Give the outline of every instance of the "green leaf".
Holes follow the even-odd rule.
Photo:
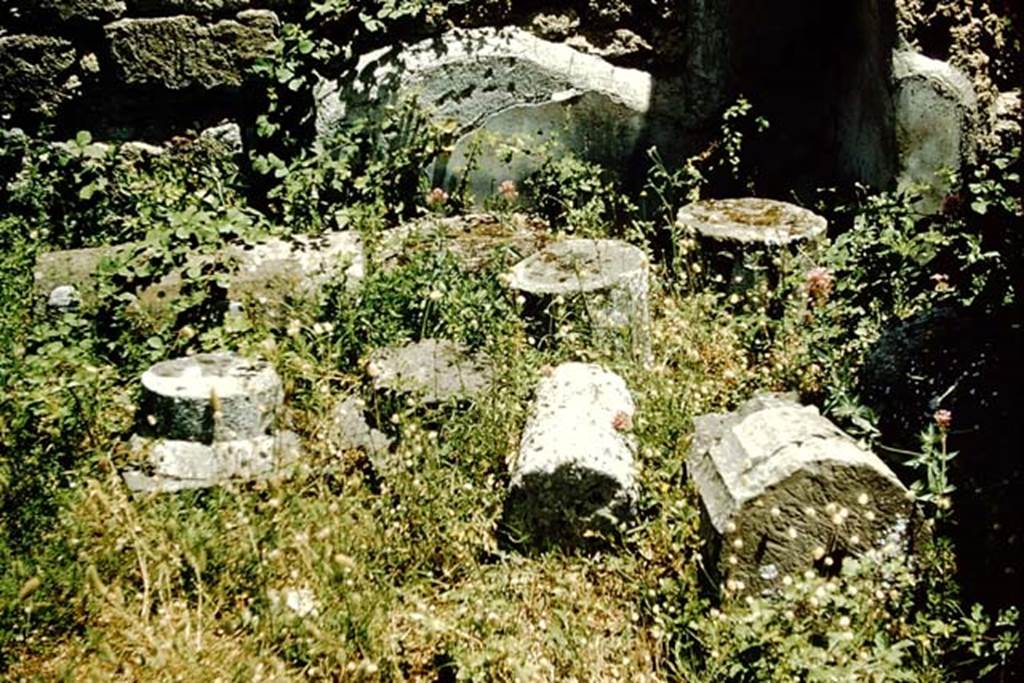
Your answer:
[[[76,143],[80,146],[85,146],[91,143],[93,138],[89,132],[84,130],[78,132],[75,139]]]

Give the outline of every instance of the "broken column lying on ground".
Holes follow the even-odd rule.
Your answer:
[[[828,221],[809,210],[781,201],[758,198],[735,198],[694,202],[682,208],[677,215],[677,225],[685,239],[695,240],[707,278],[720,278],[727,291],[740,292],[749,290],[759,285],[775,286],[782,271],[782,259],[799,257],[803,251],[804,259],[825,237]]]
[[[743,403],[734,413],[705,415],[695,419],[695,435],[687,466],[701,501],[706,566],[728,595],[769,592],[781,587],[785,577],[797,578],[811,568],[825,574],[837,571],[843,559],[876,548],[895,555],[911,550],[913,503],[907,489],[876,455],[864,449],[812,407],[803,406],[783,395],[762,395]]]
[[[607,348],[627,351],[644,360],[650,356],[649,279],[648,259],[642,250],[625,242],[614,240],[573,239],[555,243],[522,261],[511,269],[508,285],[525,296],[527,313],[538,323],[538,333],[546,335],[558,330],[562,316],[573,312],[583,317],[579,322],[589,325],[594,344]]]
[[[899,160],[898,190],[920,190],[921,198],[915,205],[915,209],[924,214],[933,214],[942,210],[944,198],[954,190],[950,174],[959,173],[973,159],[978,105],[974,89],[968,77],[951,65],[910,51],[898,51],[893,56],[893,73],[896,97],[895,103],[896,136]]]
[[[142,462],[140,469],[123,472],[123,478],[130,489],[143,492],[165,492],[210,487],[231,481],[264,478],[281,473],[296,460],[299,450],[298,438],[291,431],[274,431],[274,423],[283,401],[282,383],[274,369],[266,362],[246,359],[230,353],[211,353],[164,361],[153,366],[142,375],[143,393],[138,433],[131,438],[131,450]]]
[[[558,545],[570,547],[582,544],[590,533],[615,533],[616,522],[629,517],[633,512],[637,491],[634,457],[635,443],[629,434],[635,410],[630,392],[621,377],[596,365],[573,362],[560,365],[540,380],[532,413],[524,429],[517,460],[512,467],[510,489],[505,506],[504,525],[509,538],[514,543],[532,547]]]

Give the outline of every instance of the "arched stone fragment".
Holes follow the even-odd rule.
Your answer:
[[[642,158],[644,136],[655,137],[662,117],[649,116],[653,87],[650,73],[615,66],[599,57],[585,54],[566,45],[547,41],[515,27],[455,30],[402,49],[385,48],[363,56],[358,65],[356,81],[350,86],[324,81],[318,91],[317,128],[321,140],[326,140],[352,109],[414,99],[438,122],[452,126],[456,140],[450,156],[438,160],[434,175],[438,185],[469,172],[469,185],[478,199],[493,195],[503,180],[521,180],[538,168],[546,151],[558,157],[568,151],[604,165],[614,173],[624,173],[635,157]],[[663,124],[659,130],[666,140],[680,139],[679,127]]]
[[[706,564],[713,577],[730,593],[773,591],[785,576],[796,578],[806,570],[837,571],[843,557],[879,548],[889,553],[905,553],[911,549],[913,506],[908,490],[876,455],[864,449],[812,407],[802,406],[786,396],[766,395],[750,399],[731,414],[711,414],[695,418],[695,437],[686,466],[701,500]]]
[[[594,364],[567,363],[557,367],[539,383],[532,413],[524,429],[516,462],[512,465],[510,488],[505,507],[504,523],[510,540],[532,546],[564,545],[573,546],[582,543],[589,532],[614,532],[616,522],[632,515],[637,493],[636,471],[634,461],[635,442],[630,435],[635,408],[630,392],[621,377]]]
[[[682,207],[677,216],[677,225],[684,235],[695,238],[710,276],[720,276],[729,290],[746,290],[763,281],[774,282],[779,274],[776,260],[783,254],[794,254],[811,250],[826,237],[827,222],[824,218],[808,210],[786,202],[759,198],[704,199]]]
[[[165,439],[211,443],[261,437],[269,432],[283,400],[283,391],[281,381],[274,369],[264,361],[246,359],[231,353],[208,353],[161,362],[153,366],[143,374],[142,426],[155,436]]]
[[[607,240],[572,239],[555,243],[515,265],[510,272],[509,286],[527,297],[527,309],[540,318],[544,327],[551,329],[556,323],[550,316],[554,300],[580,299],[582,313],[586,316],[597,343],[629,351],[644,359],[650,355],[649,320],[649,262],[643,251],[623,241]]]

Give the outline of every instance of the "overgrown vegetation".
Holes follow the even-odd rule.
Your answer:
[[[555,234],[628,239],[652,254],[657,277],[650,363],[593,347],[569,323],[540,340],[521,321],[522,302],[501,283],[516,249],[498,250],[473,269],[443,247],[450,234],[396,255],[382,248],[387,230],[412,217],[460,212],[465,198],[431,186],[423,168],[446,140],[410,106],[350,122],[325,148],[310,152],[307,96],[319,67],[351,59],[392,29],[441,21],[436,2],[386,2],[362,13],[355,3],[316,2],[308,24],[287,27],[278,59],[259,66],[270,93],[247,170],[205,144],[182,142],[158,155],[95,143],[86,132],[60,146],[11,135],[0,140],[0,672],[14,680],[637,680],[730,681],[797,680],[1010,680],[1009,661],[1018,643],[1016,609],[988,610],[966,603],[956,586],[955,553],[947,538],[959,514],[952,495],[960,482],[947,436],[957,414],[928,414],[916,451],[902,453],[933,537],[915,558],[867,557],[845,563],[838,575],[792,577],[780,595],[720,602],[703,580],[698,502],[684,471],[695,415],[730,409],[758,390],[798,391],[867,444],[888,446],[861,394],[860,370],[878,337],[895,324],[943,307],[982,312],[1020,310],[1022,263],[1019,149],[995,149],[977,163],[939,216],[915,216],[912,197],[872,193],[820,208],[838,229],[826,251],[785,259],[781,280],[739,295],[713,278],[694,239],[674,222],[679,206],[699,198],[756,192],[756,171],[744,165],[743,144],[765,126],[745,100],[726,111],[720,140],[676,170],[653,154],[646,180],[632,193],[582,159],[552,158],[521,186],[503,184],[489,201],[504,226],[522,219],[512,210],[531,205]],[[599,361],[624,375],[635,397],[643,496],[641,513],[599,552],[522,554],[499,545],[497,532],[508,476],[534,385],[547,367],[572,357]],[[304,438],[304,464],[288,478],[168,496],[131,497],[117,475],[126,458],[141,369],[159,359],[220,348],[269,359],[285,380],[290,424]],[[254,300],[230,315],[227,281],[238,265],[227,253],[267,236],[357,229],[368,246],[366,273],[359,290],[335,281],[320,298],[288,293],[272,306]],[[453,339],[494,359],[497,386],[474,404],[428,408],[377,399],[367,381],[366,355],[377,346],[429,337]],[[95,293],[66,311],[47,310],[33,295],[33,264],[41,250],[130,243],[101,260]],[[340,450],[331,436],[331,411],[341,397],[364,398],[379,427],[398,439],[385,474],[359,450]],[[174,295],[150,300],[172,282]]]

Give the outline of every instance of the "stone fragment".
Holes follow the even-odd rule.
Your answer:
[[[151,367],[142,377],[143,392],[138,432],[129,440],[133,459],[139,466],[121,473],[126,484],[132,491],[164,493],[215,486],[232,481],[246,481],[286,474],[302,453],[298,437],[290,431],[271,431],[283,399],[281,380],[267,362],[246,359],[231,353],[208,353],[161,362]]]
[[[47,305],[49,309],[56,311],[69,311],[78,307],[80,303],[81,298],[76,288],[71,285],[62,285],[54,288],[50,293],[47,299]]]
[[[247,69],[259,58],[269,55],[277,35],[278,19],[274,13],[266,10],[249,10],[238,13],[236,20],[225,20],[206,25],[195,17],[184,15],[154,18],[127,18],[106,25],[104,29],[110,49],[110,55],[119,77],[125,84],[158,85],[174,91],[198,86],[207,89],[221,87],[239,87],[245,82]]]
[[[15,0],[16,6],[20,5],[22,9],[22,14],[29,17],[56,18],[62,21],[74,20],[85,21],[96,21],[120,17],[126,10],[125,0],[21,0]]]
[[[493,195],[503,180],[520,181],[537,168],[547,152],[556,155],[569,151],[604,165],[616,173],[625,172],[635,155],[643,155],[643,136],[659,128],[667,141],[680,138],[679,130],[648,111],[652,95],[652,76],[642,71],[616,67],[598,57],[583,54],[565,45],[546,41],[518,28],[453,31],[397,52],[389,48],[366,55],[358,65],[358,79],[351,87],[329,82],[322,83],[318,95],[317,127],[321,140],[327,140],[354,102],[358,108],[414,98],[437,122],[448,124],[455,132],[456,141],[452,153],[438,160],[434,170],[435,185],[447,184],[469,172],[469,185],[478,200]]]
[[[644,358],[650,354],[649,321],[649,266],[647,257],[642,250],[623,241],[607,240],[572,239],[554,243],[515,265],[509,274],[509,287],[522,293],[527,299],[527,310],[532,312],[548,330],[553,329],[556,321],[547,318],[559,307],[553,303],[558,297],[583,308],[595,342],[614,348],[624,349]]]
[[[142,414],[153,435],[164,439],[193,441],[205,444],[259,437],[269,432],[283,399],[282,381],[267,362],[246,359],[229,353],[208,353],[161,362],[153,366],[142,375]]]
[[[384,269],[395,268],[406,262],[412,253],[442,249],[453,255],[461,267],[470,272],[478,272],[489,264],[507,259],[518,261],[537,252],[549,242],[551,237],[548,227],[543,221],[521,214],[503,217],[488,213],[472,213],[450,217],[432,216],[415,220],[384,233],[376,255]]]
[[[973,159],[978,111],[977,97],[970,81],[963,73],[947,63],[908,51],[897,51],[893,57],[893,74],[896,96],[896,135],[899,157],[898,190],[922,189],[922,197],[914,207],[923,214],[934,214],[941,210],[944,198],[954,189],[948,174],[958,172]]]
[[[875,454],[865,450],[812,407],[801,406],[788,396],[764,395],[749,400],[731,414],[710,414],[695,418],[695,434],[687,467],[701,500],[706,566],[730,594],[775,591],[786,576],[794,578],[812,568],[826,574],[837,570],[843,558],[877,548],[895,555],[911,550],[913,509],[911,496],[892,471]]]
[[[512,468],[510,487],[505,507],[504,523],[512,540],[534,546],[561,545],[573,546],[582,543],[588,534],[595,532],[614,533],[616,522],[632,515],[637,493],[636,472],[634,463],[635,441],[629,434],[635,410],[631,395],[621,377],[596,365],[580,363],[565,363],[539,382],[532,412],[523,431],[518,457]]]
[[[992,116],[994,120],[993,129],[996,136],[1003,140],[1003,148],[1008,149],[1020,144],[1022,140],[1022,118],[1021,91],[1017,89],[1000,93],[993,104]]]
[[[0,35],[0,116],[13,118],[16,122],[35,116],[56,114],[57,109],[70,95],[70,90],[67,86],[76,62],[76,53],[72,43],[62,38],[34,35]]]
[[[203,130],[200,134],[200,139],[211,142],[218,145],[227,153],[233,155],[240,155],[243,151],[243,144],[241,126],[237,123],[232,121],[228,121]]]
[[[774,281],[779,275],[775,258],[784,253],[792,254],[799,250],[806,252],[826,237],[827,220],[810,211],[782,201],[757,198],[702,200],[683,207],[677,215],[677,225],[685,235],[696,239],[710,276],[721,276],[729,290],[745,290],[764,280]]]
[[[282,292],[299,292],[313,297],[330,282],[343,278],[348,286],[353,286],[362,280],[365,270],[365,258],[362,243],[358,233],[354,231],[339,231],[313,237],[300,235],[287,238],[271,238],[249,248],[233,248],[229,253],[240,260],[239,272],[233,277],[229,287],[229,296],[234,299],[246,296],[263,296],[271,300],[279,299]]]
[[[330,282],[343,278],[348,286],[356,286],[364,276],[365,259],[361,241],[356,231],[326,233],[317,237],[293,236],[287,239],[272,238],[248,247],[232,247],[226,250],[225,257],[238,259],[239,268],[229,279],[229,298],[235,301],[253,297],[271,308],[297,293],[314,297]],[[139,245],[133,243],[114,246],[47,252],[38,257],[34,273],[37,291],[46,294],[58,286],[71,285],[78,288],[87,304],[95,300],[96,270],[105,258],[121,258]],[[165,306],[177,296],[181,285],[180,275],[173,274],[140,294],[140,303],[150,311]]]
[[[373,380],[375,389],[401,395],[409,393],[425,404],[434,404],[475,398],[491,386],[492,375],[483,358],[471,354],[455,343],[448,340],[425,339],[418,342],[376,350],[370,354],[367,365],[367,372]]]
[[[355,449],[364,451],[372,461],[386,453],[392,445],[392,440],[384,433],[370,427],[366,420],[363,410],[363,402],[355,396],[350,396],[339,402],[331,412],[329,439],[337,450],[348,450]]]
[[[286,10],[299,6],[301,0],[127,0],[130,10],[133,14],[150,15],[163,15],[186,14],[207,16],[211,15],[230,14],[245,10],[254,9]]]

